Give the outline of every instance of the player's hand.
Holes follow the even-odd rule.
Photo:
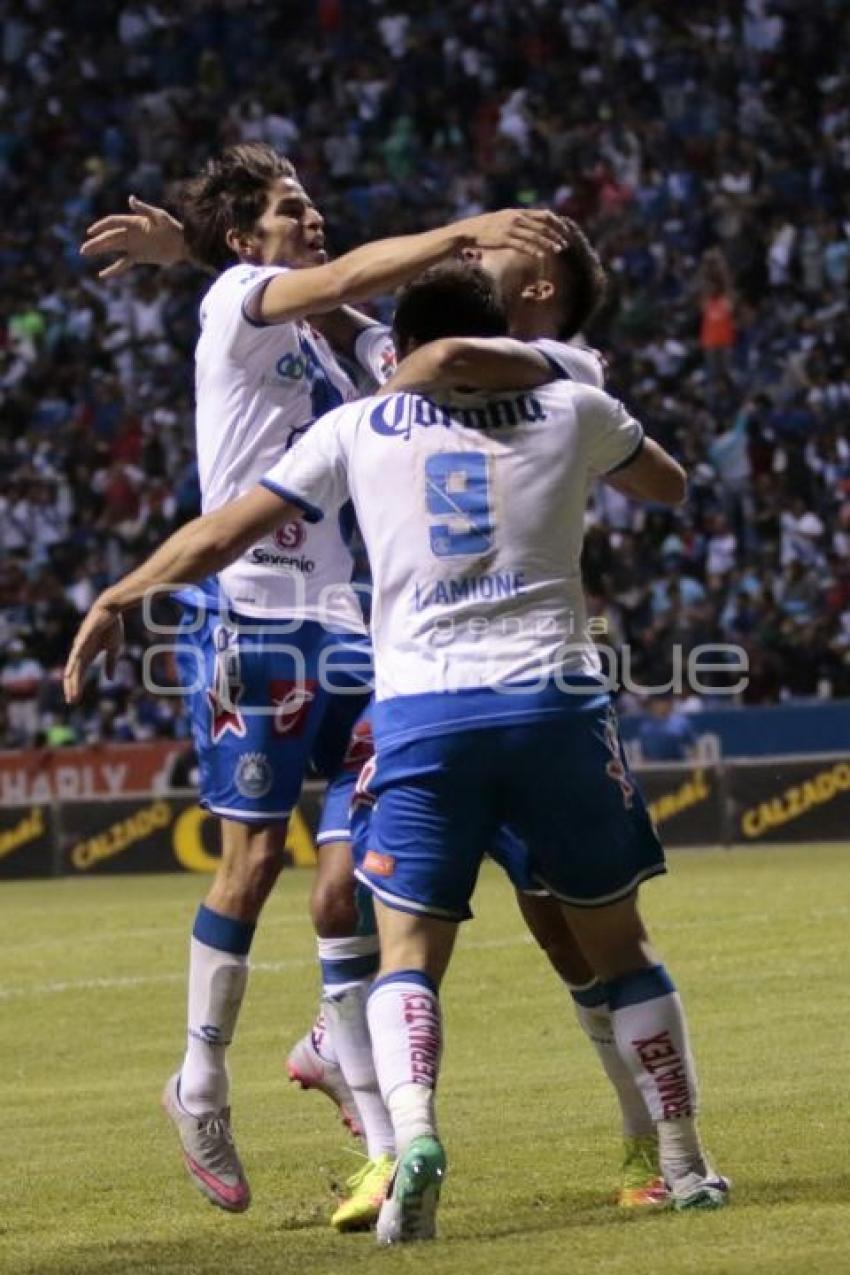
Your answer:
[[[471,245],[483,249],[496,249],[513,248],[535,257],[541,257],[550,252],[559,252],[569,245],[570,239],[568,227],[560,217],[548,210],[506,209],[468,219],[461,224],[469,232]]]
[[[117,259],[99,271],[99,278],[106,279],[119,277],[138,265],[147,264],[166,266],[172,265],[188,257],[181,223],[163,209],[146,204],[134,196],[130,196],[128,203],[133,213],[110,215],[97,221],[87,229],[87,237],[80,248],[81,255],[88,258],[117,254]]]
[[[75,703],[79,700],[85,678],[96,657],[102,651],[106,653],[106,672],[110,677],[114,676],[118,656],[122,648],[124,636],[123,622],[119,614],[98,599],[86,616],[77,633],[63,673],[63,686],[66,703]]]

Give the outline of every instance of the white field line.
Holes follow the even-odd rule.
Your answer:
[[[55,981],[19,986],[0,986],[0,1001],[30,999],[72,992],[126,989],[185,982],[186,973],[182,971],[157,974]],[[528,934],[501,939],[477,940],[462,940],[460,950],[475,951],[508,949],[531,945],[534,939]],[[317,962],[313,956],[272,962],[252,962],[251,973],[274,974],[289,970],[313,968]],[[760,924],[772,924],[776,918],[770,911],[712,917],[712,926]],[[801,919],[818,921],[847,916],[850,912],[850,904],[827,909],[811,909]],[[699,920],[667,921],[658,923],[658,929],[667,932],[691,929],[706,922],[702,916]],[[270,925],[285,925],[292,922],[282,918]],[[163,933],[152,929],[151,933]]]
[[[186,974],[184,970],[178,972],[166,972],[159,974],[93,978],[50,982],[17,986],[0,986],[0,1001],[31,999],[70,992],[130,989],[134,988],[185,982]],[[290,970],[312,968],[318,963],[313,956],[272,962],[251,962],[251,973],[274,974]],[[533,940],[527,934],[508,939],[464,942],[464,949],[480,950],[519,947],[531,944]]]
[[[97,944],[107,944],[112,941],[122,943],[130,939],[157,938],[170,935],[189,937],[193,917],[188,917],[183,924],[170,926],[154,925],[131,929],[95,930],[80,934],[71,931],[61,935],[30,940],[15,945],[16,952],[20,953],[45,950],[59,946],[66,951],[70,941],[75,949],[81,946]],[[263,931],[286,928],[309,927],[309,917],[301,913],[262,920]]]

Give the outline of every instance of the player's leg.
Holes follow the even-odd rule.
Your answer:
[[[593,1047],[616,1095],[620,1110],[623,1142],[623,1157],[617,1203],[623,1208],[656,1208],[667,1202],[667,1192],[660,1171],[657,1139],[654,1122],[632,1073],[621,1057],[614,1034],[606,986],[596,975],[583,953],[557,900],[545,894],[531,893],[527,886],[517,890],[519,906],[529,929],[569,992],[579,1025]]]
[[[315,747],[314,762],[319,771],[332,775],[325,794],[317,837],[319,863],[310,904],[322,976],[322,999],[314,1030],[294,1047],[287,1060],[290,1077],[328,1094],[345,1114],[350,1110],[352,1130],[363,1133],[368,1159],[348,1181],[348,1196],[335,1211],[330,1222],[338,1230],[366,1230],[376,1221],[396,1152],[392,1123],[381,1096],[375,1071],[366,1012],[368,993],[378,967],[378,938],[370,892],[354,880],[350,813],[359,773],[373,753],[370,714],[361,694],[335,694],[330,700]],[[353,661],[345,676],[355,691],[362,690],[362,649],[349,643],[342,656]],[[334,684],[339,690],[340,670],[334,667]]]
[[[354,879],[350,842],[344,846],[347,866],[346,885],[356,905],[351,937],[330,939],[331,951],[327,952],[328,939],[319,937],[323,984],[323,1012],[342,1076],[352,1095],[366,1145],[367,1160],[348,1182],[348,1195],[332,1215],[331,1225],[343,1231],[367,1229],[376,1222],[395,1159],[395,1137],[392,1120],[381,1093],[374,1061],[367,1011],[368,998],[378,967],[378,939],[371,893]],[[317,928],[326,923],[327,913],[316,916]]]
[[[389,1243],[434,1238],[437,1203],[447,1164],[437,1128],[435,1102],[442,1048],[442,1017],[438,991],[452,951],[458,922],[414,915],[375,902],[383,959],[369,998],[368,1017],[380,1089],[391,1115],[398,1156],[378,1222],[378,1242]]]
[[[636,892],[619,901],[599,907],[563,906],[570,925],[606,986],[613,1033],[620,1056],[640,1088],[658,1133],[661,1168],[671,1189],[674,1208],[715,1207],[726,1202],[728,1183],[710,1168],[697,1128],[698,1092],[696,1072],[683,1007],[674,982],[651,945],[637,909]]]
[[[315,1089],[327,1095],[338,1108],[344,1123],[357,1137],[364,1133],[355,1102],[341,1066],[326,1008],[327,996],[332,989],[347,989],[371,982],[378,966],[377,939],[373,918],[367,927],[361,926],[357,908],[345,804],[349,795],[330,794],[325,801],[325,809],[338,803],[343,824],[341,832],[334,831],[332,840],[323,839],[320,824],[317,849],[318,862],[311,893],[310,912],[317,938],[317,951],[322,980],[320,1004],[312,1028],[290,1050],[286,1064],[290,1079],[305,1089]],[[322,825],[327,821],[323,810]]]
[[[438,990],[452,951],[458,923],[470,915],[469,906],[483,850],[493,840],[496,816],[490,809],[493,788],[487,782],[487,758],[480,731],[471,743],[468,734],[424,739],[378,755],[369,788],[376,799],[365,848],[356,840],[356,875],[373,891],[381,946],[381,966],[368,1001],[368,1017],[380,1090],[392,1117],[398,1155],[394,1174],[377,1224],[380,1244],[432,1237],[446,1161],[436,1124],[435,1102],[443,1029]]]
[[[536,876],[563,904],[571,928],[591,966],[605,983],[614,1036],[620,1056],[639,1086],[658,1132],[662,1168],[677,1207],[712,1206],[726,1202],[726,1184],[712,1173],[705,1160],[696,1127],[697,1092],[695,1073],[681,1005],[670,977],[651,948],[634,900],[639,882],[665,871],[663,852],[620,747],[614,712],[599,705],[570,712],[536,729],[535,747],[529,747],[523,729],[515,731],[503,781],[511,787],[511,823],[527,842]],[[545,803],[531,799],[531,778],[548,797]]]
[[[226,1055],[233,1039],[248,980],[249,954],[259,914],[283,866],[286,825],[283,821],[256,827],[222,819],[222,858],[215,879],[196,916],[190,943],[187,1046],[181,1069],[167,1082],[162,1103],[178,1130],[187,1169],[202,1193],[212,1202],[229,1211],[242,1211],[250,1205],[250,1189],[230,1131],[229,1082]]]
[[[231,617],[188,609],[177,653],[183,684],[188,690],[201,779],[201,802],[219,818],[222,834],[222,857],[213,882],[196,916],[191,937],[188,988],[188,1043],[182,1067],[167,1083],[163,1103],[178,1131],[187,1168],[200,1191],[218,1206],[236,1212],[249,1206],[250,1191],[231,1135],[227,1059],[248,980],[248,958],[258,917],[282,867],[288,818],[297,797],[316,727],[316,714],[321,703],[314,678],[306,679],[314,636],[308,625],[300,638],[302,652],[277,639],[273,626],[255,622],[244,628]],[[280,671],[293,673],[285,684],[279,680]],[[286,714],[276,703],[277,696],[286,701]]]

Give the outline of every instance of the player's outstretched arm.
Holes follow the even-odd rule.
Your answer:
[[[302,510],[262,486],[258,486],[216,511],[187,523],[164,542],[144,563],[101,594],[88,613],[76,636],[65,667],[63,681],[66,700],[71,704],[79,699],[86,673],[101,650],[107,653],[107,671],[113,670],[122,641],[121,614],[141,602],[152,589],[176,588],[197,582],[227,566],[250,546],[283,523],[299,518]]]
[[[396,237],[367,244],[326,265],[290,271],[275,276],[247,302],[252,319],[272,325],[321,313],[396,289],[422,271],[467,247],[494,248],[514,248],[536,257],[568,246],[569,236],[559,217],[545,210],[508,209],[471,218],[421,234]]]
[[[88,259],[115,255],[115,260],[99,271],[99,278],[106,279],[119,277],[138,265],[149,264],[166,267],[190,259],[183,235],[182,224],[165,210],[144,203],[135,196],[129,196],[130,214],[113,214],[99,220],[87,228],[87,237],[80,247],[80,254]]]
[[[474,389],[493,392],[535,388],[552,380],[558,375],[539,351],[519,341],[508,338],[442,338],[420,347],[403,360],[392,377],[383,387],[382,392],[390,393],[432,389]]]
[[[615,473],[607,476],[604,481],[627,496],[640,500],[672,506],[682,505],[687,497],[687,476],[682,466],[676,461],[654,440],[645,438],[640,451],[634,460]]]

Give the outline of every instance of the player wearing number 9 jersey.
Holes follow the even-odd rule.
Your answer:
[[[725,1202],[728,1184],[708,1167],[696,1129],[696,1083],[682,1011],[674,985],[647,942],[635,908],[637,884],[664,869],[663,855],[621,750],[594,648],[586,637],[579,565],[588,482],[595,476],[632,471],[636,493],[675,503],[685,491],[681,471],[653,445],[645,446],[641,428],[619,405],[601,393],[575,386],[551,385],[523,395],[475,400],[396,395],[333,412],[307,442],[266,476],[262,483],[316,520],[351,493],[376,579],[372,624],[376,655],[375,756],[367,786],[374,806],[367,849],[356,871],[378,899],[383,964],[368,1005],[380,1087],[391,1109],[400,1157],[377,1233],[387,1242],[430,1235],[445,1164],[431,1103],[439,1059],[440,1020],[437,987],[451,950],[446,924],[465,918],[479,863],[505,820],[522,834],[541,883],[567,906],[572,927],[606,987],[616,1050],[639,1086],[660,1138],[662,1164],[675,1208],[715,1207]],[[382,473],[382,499],[373,481]]]
[[[516,888],[519,905],[528,926],[568,990],[578,1022],[598,1056],[616,1094],[622,1122],[623,1158],[617,1203],[624,1208],[658,1208],[668,1197],[658,1164],[658,1147],[651,1115],[630,1072],[622,1065],[615,1049],[606,992],[583,955],[560,908],[535,879],[524,844],[506,827],[501,828],[489,852],[505,870]],[[481,252],[467,249],[463,257],[479,262],[499,286],[511,334],[526,340],[545,360],[554,376],[602,389],[604,382],[604,364],[598,353],[574,342],[575,334],[599,305],[604,291],[604,276],[596,253],[575,223],[569,222],[570,251],[536,264],[509,250]],[[384,385],[397,365],[392,329],[374,326],[361,333],[356,344],[357,357],[375,385]],[[343,769],[328,787],[317,840],[344,837],[357,776],[357,766]],[[369,823],[369,805],[360,799],[350,822],[351,835],[365,846]],[[368,712],[357,728],[357,759],[361,759],[370,739],[371,723]],[[441,375],[446,385],[458,369],[449,368]],[[295,1047],[295,1052],[305,1050],[307,1037]],[[428,335],[437,336],[442,317]],[[327,1007],[328,1014],[337,1014],[335,1004]],[[616,487],[618,479],[609,475],[607,481]],[[442,370],[431,364],[430,376]],[[461,370],[472,381],[471,368]],[[350,1004],[346,1009],[348,1022],[353,1008]]]

